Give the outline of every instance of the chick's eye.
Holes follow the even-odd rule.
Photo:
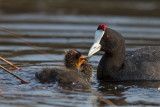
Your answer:
[[[80,54],[76,54],[76,58],[79,58],[80,56]]]
[[[107,41],[110,37],[108,35],[104,37]]]

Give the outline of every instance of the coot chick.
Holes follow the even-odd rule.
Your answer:
[[[88,81],[91,82],[92,80],[93,75],[93,71],[92,67],[93,68],[91,64],[85,61],[89,60],[85,58],[84,58],[80,52],[76,50],[69,50],[64,52],[66,53],[64,60],[64,64],[67,69],[72,70],[77,70],[82,73],[83,77]]]
[[[64,63],[66,68],[46,68],[42,69],[42,71],[35,74],[36,78],[42,83],[46,83],[57,82],[62,85],[69,86],[69,87],[74,85],[77,86],[82,86],[84,88],[88,88],[90,84],[89,83],[92,79],[92,66],[88,63],[84,61],[86,61],[84,57],[83,57],[79,51],[75,50],[69,50],[65,52],[66,54],[64,59]]]
[[[123,81],[126,80],[160,80],[160,47],[158,46],[152,47],[154,46],[146,47],[141,49],[135,50],[137,51],[129,52],[126,56],[125,53],[125,41],[122,35],[116,31],[110,28],[107,28],[106,25],[99,25],[95,34],[95,39],[94,43],[91,48],[89,52],[88,56],[91,56],[100,50],[105,52],[101,59],[98,66],[97,73],[97,78],[100,80]]]

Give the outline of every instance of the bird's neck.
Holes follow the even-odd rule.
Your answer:
[[[116,52],[111,54],[110,53],[106,53],[105,51],[105,53],[102,57],[102,58],[100,62],[102,61],[102,65],[103,65],[107,68],[105,69],[109,69],[106,71],[116,71],[120,69],[124,61],[124,59],[125,51],[121,50],[120,52],[120,50]]]
[[[100,80],[106,80],[106,78],[110,80],[114,79],[113,77],[114,73],[115,75],[120,72],[119,71],[122,67],[123,69],[124,61],[125,51],[125,47],[123,47],[125,46],[121,47],[121,50],[119,49],[114,52],[110,53],[107,52],[106,51],[102,57],[98,66],[97,73],[97,78]]]

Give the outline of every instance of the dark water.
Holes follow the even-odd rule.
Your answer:
[[[114,29],[121,33],[125,37],[126,43],[126,51],[132,51],[145,46],[160,46],[160,18],[156,17],[127,16],[97,15],[80,15],[82,14],[67,15],[36,14],[29,13],[21,14],[15,14],[2,14],[0,18],[0,27],[4,27],[24,38],[22,41],[22,39],[13,37],[14,34],[9,34],[12,32],[6,32],[1,29],[0,32],[0,55],[13,63],[18,66],[21,67],[21,71],[12,71],[17,74],[23,78],[31,82],[32,83],[26,84],[20,84],[20,81],[16,79],[12,76],[0,69],[0,89],[5,90],[2,92],[0,92],[0,106],[7,106],[5,107],[13,106],[17,107],[18,106],[22,107],[23,106],[43,106],[48,107],[52,106],[75,107],[75,106],[80,107],[84,106],[87,107],[108,106],[97,99],[99,97],[95,95],[88,90],[84,90],[78,89],[74,90],[66,89],[61,87],[56,84],[42,84],[37,81],[34,76],[34,73],[38,71],[44,67],[63,67],[64,50],[69,49],[76,49],[82,52],[86,57],[89,49],[93,42],[94,33],[96,29],[99,24],[105,24],[109,27]],[[117,105],[126,106],[130,106],[134,105],[139,106],[147,105],[152,106],[160,106],[160,93],[157,88],[160,87],[160,82],[100,82],[96,80],[96,68],[98,64],[102,54],[100,51],[97,55],[90,60],[94,67],[95,75],[91,89],[96,90],[102,93],[104,97],[108,99]],[[26,45],[26,43],[30,42],[34,45],[37,46],[36,49]],[[47,54],[40,53],[35,49],[41,50],[46,52]],[[0,64],[5,66],[5,67],[9,68],[4,62],[0,61]],[[157,5],[153,2],[148,4],[153,6]],[[4,12],[8,12],[7,10]]]
[[[35,81],[34,73],[40,69],[44,67],[59,67],[63,66],[63,62],[64,52],[65,49],[77,49],[85,55],[87,55],[89,49],[93,41],[94,33],[99,23],[103,23],[116,30],[123,34],[126,40],[127,47],[127,51],[132,51],[139,48],[149,45],[160,46],[160,32],[159,28],[160,24],[160,18],[134,17],[110,16],[75,16],[70,15],[60,16],[51,16],[39,15],[26,14],[22,15],[3,15],[0,19],[1,23],[0,26],[5,27],[9,29],[22,37],[27,41],[31,42],[35,45],[41,50],[45,51],[50,56],[47,56],[26,45],[23,40],[15,38],[8,33],[0,30],[0,52],[1,56],[9,60],[18,66],[19,66],[23,69],[20,71],[13,71],[19,75],[23,78],[31,82],[30,84],[20,84],[20,82],[10,75],[2,71],[0,76],[1,80],[0,89],[4,89],[4,92],[0,93],[1,98],[0,103],[4,106],[71,106],[93,106],[106,105],[97,101],[97,96],[89,92],[85,91],[76,91],[64,89],[60,87],[55,84],[40,84],[36,79]],[[117,105],[160,105],[160,93],[156,90],[160,86],[160,82],[97,82],[96,78],[94,78],[92,88],[99,91],[103,93],[103,95]],[[91,59],[91,63],[94,65],[95,71],[99,61],[102,53],[100,53]],[[7,67],[1,60],[1,64]]]

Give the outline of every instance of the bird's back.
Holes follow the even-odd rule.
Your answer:
[[[74,86],[78,86],[84,88],[89,88],[89,82],[84,79],[80,72],[76,71],[58,68],[45,68],[43,69],[42,70],[42,71],[35,74],[36,78],[42,83],[45,83],[58,82],[60,85],[70,87]]]
[[[146,47],[141,49],[135,50],[137,51],[130,52],[126,55],[124,63],[123,67],[124,66],[123,70],[121,71],[124,76],[122,76],[126,79],[133,80],[160,80],[160,47],[156,46],[152,47]]]

